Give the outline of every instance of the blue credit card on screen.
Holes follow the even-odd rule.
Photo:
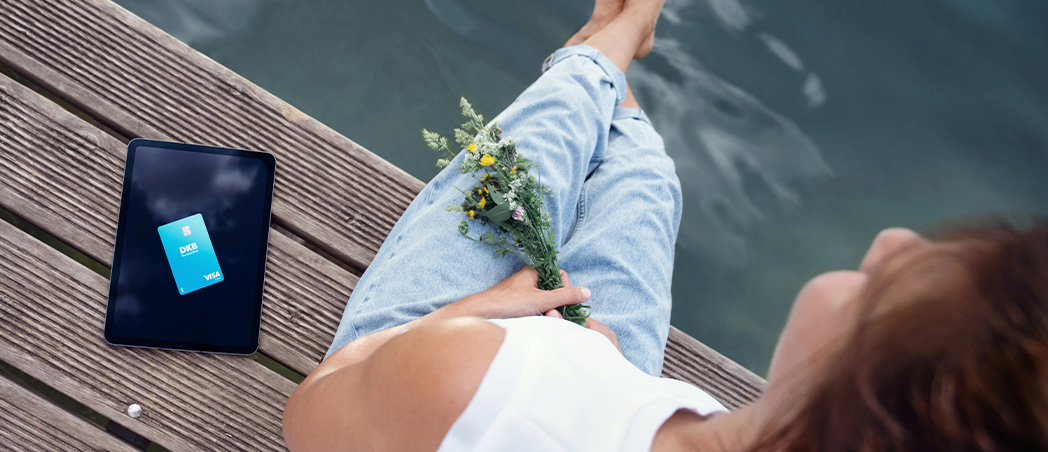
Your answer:
[[[224,279],[219,263],[202,216],[198,213],[158,227],[158,231],[180,295],[184,295],[220,282]]]

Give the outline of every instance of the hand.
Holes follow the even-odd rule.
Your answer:
[[[592,318],[586,318],[586,328],[593,330],[603,335],[619,350],[620,354],[623,352],[617,339],[617,335],[608,327],[600,322],[597,321]],[[549,317],[562,318],[561,314],[555,309],[551,309],[544,314]]]
[[[590,298],[590,291],[583,287],[570,286],[567,273],[560,271],[562,281],[565,287],[550,291],[538,289],[539,275],[530,265],[525,267],[494,286],[484,291],[465,298],[445,307],[459,315],[477,316],[484,318],[512,318],[539,315],[561,306],[583,303]]]

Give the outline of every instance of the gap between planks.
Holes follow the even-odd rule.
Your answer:
[[[404,172],[118,6],[106,0],[40,2],[19,0],[0,3],[0,47],[0,59],[36,79],[44,86],[128,136],[138,136],[275,151],[285,178],[279,178],[273,214],[290,230],[362,271],[370,261],[386,233],[424,184]],[[128,66],[144,59],[169,61],[155,73],[128,70]],[[369,196],[381,187],[384,196]],[[337,196],[346,193],[359,193],[363,196]]]
[[[0,374],[0,417],[4,420],[5,426],[0,432],[5,448],[16,450],[103,450],[123,452],[131,452],[137,450],[117,437],[109,434],[95,424],[69,411],[41,395],[9,379],[6,375]]]
[[[0,205],[39,227],[62,242],[75,245],[76,249],[107,267],[111,265],[115,227],[121,187],[124,145],[24,87],[4,77],[0,77],[0,115],[8,118],[8,127],[0,127],[0,144],[9,151],[0,155],[0,167],[8,176],[0,180]],[[271,233],[260,349],[268,356],[301,374],[308,374],[323,356],[338,324],[342,310],[358,278],[279,233]],[[92,177],[84,178],[78,168],[93,168]],[[38,149],[52,149],[43,154]]]
[[[109,281],[5,222],[0,222],[0,243],[11,259],[0,260],[0,271],[9,275],[22,275],[17,279],[0,277],[0,359],[76,400],[109,419],[125,419],[127,428],[172,450],[233,449],[283,449],[280,420],[284,403],[296,385],[250,359],[237,356],[165,351],[109,346],[100,338]],[[132,421],[123,413],[131,402],[144,407],[143,416]]]
[[[130,142],[130,138],[103,124],[97,118],[73,105],[57,94],[30,80],[30,77],[0,63],[0,74],[6,75],[10,78],[53,102],[74,115],[84,120],[125,144]],[[361,275],[362,271],[356,268],[349,263],[327,252],[318,244],[310,241],[285,227],[279,218],[274,218],[272,225],[275,230],[283,234],[293,241],[300,244],[325,258],[349,272],[357,276]]]

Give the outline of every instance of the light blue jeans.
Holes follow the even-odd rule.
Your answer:
[[[560,268],[568,273],[572,284],[591,289],[591,316],[616,332],[626,358],[646,373],[659,376],[669,327],[674,247],[681,215],[681,192],[673,161],[665,153],[662,140],[641,110],[615,107],[625,96],[625,77],[606,57],[590,46],[582,45],[557,50],[546,62],[547,71],[494,120],[516,143],[520,154],[534,161],[541,171],[541,182],[550,188],[552,197],[545,200],[557,234]],[[396,223],[350,297],[328,355],[358,337],[406,323],[450,303],[493,286],[525,265],[513,255],[492,260],[493,249],[460,236],[457,227],[463,213],[444,211],[445,206],[461,204],[463,196],[455,187],[467,190],[477,182],[458,171],[464,154],[460,154],[428,184]],[[478,224],[472,224],[471,234],[483,232]],[[563,353],[572,353],[572,344],[564,344]]]

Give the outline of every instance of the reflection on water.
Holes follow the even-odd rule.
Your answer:
[[[1048,1],[925,0],[782,2],[750,0],[668,0],[652,56],[634,65],[628,77],[675,160],[683,184],[685,208],[676,261],[674,324],[755,371],[763,372],[794,295],[806,280],[822,271],[855,267],[876,231],[887,226],[925,227],[946,220],[988,211],[1048,213],[1048,185],[1041,174],[1048,165],[1048,92],[1042,80],[1048,79]],[[491,115],[502,109],[538,75],[539,62],[583,24],[592,2],[585,0],[422,0],[374,2],[263,0],[156,2],[145,0],[117,0],[121,4],[425,181],[435,174],[431,156],[416,137],[421,126],[445,131],[457,123],[456,99],[465,93]]]
[[[148,13],[145,17],[161,18],[164,30],[190,45],[221,39],[246,27],[250,22],[263,0],[225,0],[218,2],[207,0],[184,0],[177,2],[148,2]],[[159,23],[154,19],[150,19],[155,24]]]
[[[814,145],[795,124],[772,111],[748,94],[708,71],[674,39],[659,40],[653,56],[630,73],[630,80],[642,105],[649,105],[648,114],[664,138],[667,151],[676,163],[687,205],[679,246],[700,252],[706,259],[736,266],[744,265],[746,256],[746,241],[739,226],[763,219],[763,214],[747,191],[758,185],[768,191],[777,203],[795,205],[801,201],[792,185],[797,181],[831,174]],[[689,231],[703,231],[695,235]]]
[[[424,0],[425,5],[437,20],[461,39],[496,53],[510,54],[515,56],[510,61],[520,73],[525,74],[536,71],[536,61],[542,62],[550,51],[524,32],[511,26],[484,17],[466,7],[457,0]]]

